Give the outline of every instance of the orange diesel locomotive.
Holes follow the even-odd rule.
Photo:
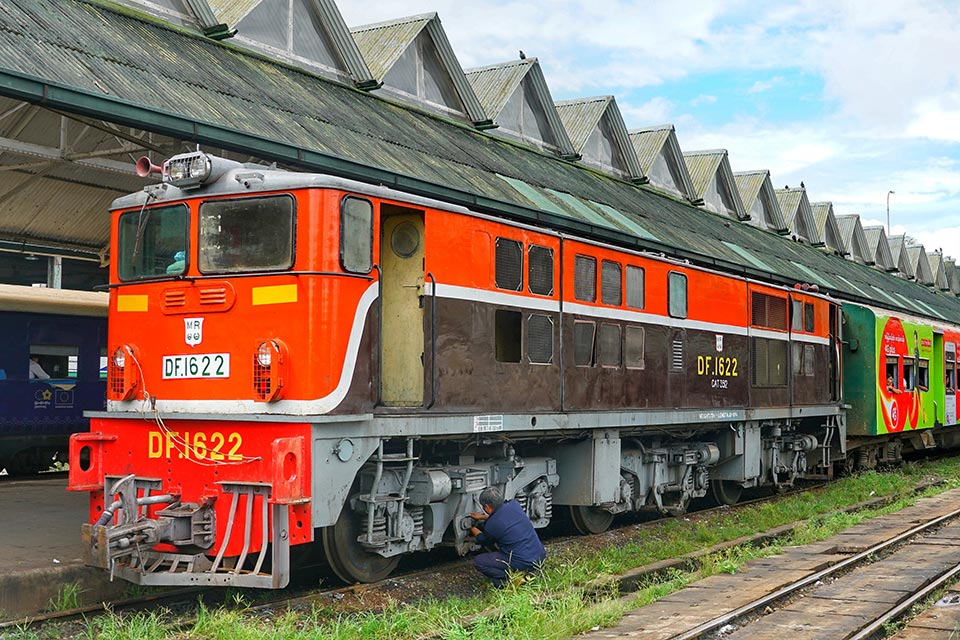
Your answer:
[[[474,545],[464,524],[484,486],[500,485],[541,528],[563,511],[581,532],[603,531],[616,513],[645,509],[677,514],[711,489],[722,502],[734,503],[745,486],[785,486],[814,468],[825,473],[844,452],[844,423],[840,400],[839,306],[814,291],[787,289],[492,217],[424,198],[324,175],[295,173],[236,163],[196,151],[164,162],[161,183],[116,201],[112,210],[108,411],[93,414],[90,432],[73,436],[69,488],[91,492],[91,524],[84,525],[86,561],[136,583],[282,587],[289,579],[292,550],[319,541],[333,570],[346,581],[373,581],[388,575],[402,554],[447,544],[466,554]]]

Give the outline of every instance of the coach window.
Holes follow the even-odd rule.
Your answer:
[[[631,308],[640,309],[644,309],[644,269],[637,267],[628,265],[626,268],[626,305]]]
[[[688,313],[687,296],[687,276],[678,272],[670,272],[668,276],[668,308],[670,317],[682,318],[686,318]]]
[[[31,361],[35,359],[44,373],[51,378],[60,379],[78,378],[78,361],[79,347],[70,345],[44,345],[34,344],[29,347]],[[38,370],[31,366],[30,378],[42,378]]]
[[[898,357],[894,356],[887,356],[885,364],[885,379],[893,381],[893,387],[900,389],[902,389],[902,380],[899,376]]]
[[[918,361],[917,380],[917,388],[922,391],[929,391],[929,359],[921,359]]]
[[[603,260],[601,268],[601,300],[603,304],[614,306],[621,306],[622,302],[622,269],[620,263]]]
[[[600,338],[599,361],[600,366],[608,368],[620,368],[622,361],[622,353],[621,330],[620,326],[614,324],[602,323],[600,329]]]
[[[581,255],[576,255],[574,269],[574,296],[578,301],[592,302],[596,302],[596,259],[592,257]]]
[[[199,254],[199,268],[202,273],[217,273],[284,270],[292,267],[294,255],[294,200],[289,194],[257,198],[250,198],[211,200],[201,203],[199,211],[200,239]]]
[[[497,309],[495,313],[495,357],[498,362],[511,363],[517,363],[521,361],[522,316],[521,312],[503,309]]]
[[[903,391],[913,391],[916,387],[917,380],[916,363],[914,358],[910,357],[903,357],[903,386],[901,387]]]
[[[107,379],[108,360],[107,351],[106,347],[100,347],[99,368],[99,379]]]
[[[627,369],[644,369],[644,331],[643,327],[637,326],[626,326],[624,332],[624,364]]]
[[[804,324],[803,328],[804,332],[811,333],[815,333],[815,320],[814,305],[810,303],[804,303]]]
[[[512,291],[521,291],[523,276],[523,245],[517,241],[499,237],[496,239],[495,272],[495,281],[497,288]]]
[[[594,344],[596,328],[595,323],[591,321],[575,321],[574,326],[574,355],[575,365],[580,366],[589,367],[593,365]]]
[[[531,294],[549,296],[553,294],[554,276],[553,250],[547,247],[535,245],[530,245],[528,251],[528,287]]]
[[[951,394],[955,392],[957,379],[956,376],[956,355],[954,343],[950,343],[945,352],[945,383],[946,391]]]
[[[347,272],[367,274],[373,267],[373,205],[369,200],[353,197],[345,197],[341,202],[340,235],[340,259],[342,268]],[[420,237],[416,237],[417,245]]]
[[[116,261],[120,280],[126,281],[184,274],[186,269],[187,247],[188,209],[183,205],[149,208],[128,212],[121,215],[118,225],[118,253]]]
[[[530,314],[527,320],[527,350],[529,362],[533,364],[551,364],[553,360],[553,351],[554,327],[553,320],[548,316],[540,314]]]

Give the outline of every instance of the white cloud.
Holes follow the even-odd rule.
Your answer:
[[[747,89],[747,94],[754,94],[766,92],[784,83],[784,79],[783,76],[776,76],[768,80],[764,81],[760,80],[756,81],[751,87]]]
[[[628,102],[621,103],[618,99],[618,106],[625,121],[630,127],[630,123],[644,123],[648,125],[656,125],[669,123],[674,107],[673,102],[661,97],[656,97],[648,101],[639,105],[633,105]]]
[[[696,97],[689,102],[690,106],[695,107],[716,103],[718,99],[716,95],[701,94]]]

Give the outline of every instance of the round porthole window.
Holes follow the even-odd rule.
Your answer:
[[[412,256],[417,252],[420,242],[420,236],[419,231],[413,223],[406,221],[397,225],[393,231],[391,237],[391,245],[392,249],[397,256],[404,258],[408,258]]]

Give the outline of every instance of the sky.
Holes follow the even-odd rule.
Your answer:
[[[629,129],[673,123],[682,150],[727,149],[733,171],[769,169],[775,188],[805,184],[810,202],[832,201],[836,215],[859,214],[864,225],[886,225],[888,200],[892,235],[906,233],[930,250],[960,259],[960,2],[954,0],[688,0],[670,2],[636,0],[336,0],[349,27],[435,11],[464,69],[516,59],[520,50],[539,60],[554,101],[613,94]]]

